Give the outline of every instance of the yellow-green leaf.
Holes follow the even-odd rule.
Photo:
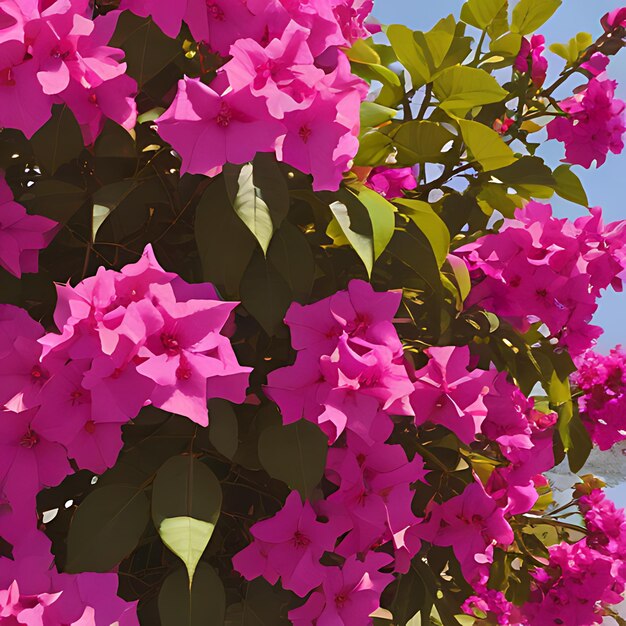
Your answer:
[[[562,3],[562,0],[520,0],[513,10],[512,14],[511,31],[524,35],[531,34],[543,25],[556,11]]]
[[[462,6],[461,16],[461,20],[468,24],[480,29],[484,29],[491,24],[498,14],[500,10],[506,2],[506,0],[469,0]]]
[[[434,92],[440,103],[440,107],[447,112],[462,116],[474,107],[482,105],[501,101],[507,96],[507,92],[499,85],[495,78],[482,69],[472,68],[458,65],[445,69],[434,81]]]
[[[401,206],[400,211],[412,220],[415,224],[424,234],[430,243],[439,267],[441,267],[445,261],[449,251],[450,241],[450,234],[446,225],[429,204],[425,202],[411,199],[397,199],[395,202]]]
[[[368,65],[381,63],[380,57],[375,50],[371,47],[363,40],[359,39],[348,49],[345,50],[345,54],[351,61]]]
[[[374,256],[374,260],[377,260],[386,248],[393,235],[395,224],[395,207],[387,200],[382,196],[373,190],[367,187],[363,187],[356,195],[357,199],[366,207],[372,226]]]
[[[429,76],[429,71],[422,53],[415,40],[413,31],[404,25],[395,24],[388,27],[386,34],[400,62],[410,74],[414,87],[418,88],[428,82]]]
[[[465,142],[474,159],[481,165],[484,171],[488,171],[508,166],[515,162],[516,158],[511,148],[507,145],[499,134],[490,128],[478,122],[467,120],[458,120],[459,125]]]
[[[340,200],[336,200],[329,205],[334,218],[329,225],[327,233],[334,241],[336,245],[344,245],[348,242],[363,261],[369,276],[372,272],[374,261],[374,246],[370,223],[368,232],[364,232],[357,224],[361,224],[368,219],[366,210],[361,203],[348,204]],[[357,204],[361,207],[355,206]]]
[[[360,113],[360,118],[361,128],[372,128],[377,127],[393,119],[397,114],[397,110],[383,106],[374,102],[365,101],[361,104]]]
[[[460,258],[454,255],[449,255],[447,259],[453,271],[462,301],[466,299],[469,294],[471,287],[471,281],[468,268],[465,262]]]
[[[588,197],[580,180],[576,174],[570,170],[570,166],[565,164],[556,168],[552,174],[556,182],[555,190],[558,195],[567,200],[585,207],[589,205]]]
[[[191,589],[196,568],[199,561],[210,540],[215,528],[215,524],[189,517],[182,517],[168,518],[162,521],[158,531],[163,543],[182,560],[186,567],[189,580],[189,588]]]

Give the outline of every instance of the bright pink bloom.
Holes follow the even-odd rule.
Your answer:
[[[221,95],[196,79],[185,78],[179,82],[178,92],[172,105],[157,121],[159,133],[181,156],[183,160],[181,171],[212,176],[219,172],[225,163],[241,164],[251,160],[257,152],[273,152],[276,140],[283,131],[283,125],[268,114],[265,98],[255,97],[249,89],[228,92]]]
[[[620,154],[624,147],[623,136],[626,131],[626,120],[624,114],[626,103],[614,97],[616,82],[600,76],[591,79],[585,89],[560,103],[561,107],[569,116],[554,119],[547,127],[549,138],[557,140],[565,144],[565,155],[568,162],[590,168],[595,159],[598,168],[603,164],[609,151],[615,154]]]
[[[621,7],[610,12],[604,15],[601,19],[601,23],[605,31],[608,32],[614,30],[618,28],[622,28],[626,26],[626,7]]]
[[[480,564],[485,562],[485,555],[488,548],[495,545],[508,546],[514,541],[513,531],[504,517],[502,510],[486,492],[480,483],[472,483],[466,487],[462,494],[433,507],[431,518],[419,527],[423,538],[436,545],[452,547],[465,575],[469,581],[473,579]]]
[[[289,612],[289,618],[295,626],[331,626],[355,626],[369,623],[368,617],[379,607],[381,593],[393,579],[392,574],[381,573],[379,570],[390,562],[391,556],[382,553],[368,552],[362,562],[353,557],[346,560],[342,567],[325,567],[322,588],[312,594],[304,605]]]
[[[469,371],[470,359],[469,347],[439,347],[426,350],[430,358],[429,363],[422,369],[415,373],[416,381],[414,386],[415,390],[411,397],[411,404],[415,413],[416,426],[428,422],[445,426],[456,434],[464,443],[471,443],[480,430],[487,413],[484,399],[493,384],[495,373],[482,370]]]
[[[545,37],[539,34],[534,34],[530,41],[526,38],[522,38],[521,48],[515,61],[515,69],[522,73],[526,73],[530,70],[531,79],[536,88],[540,89],[544,83],[547,77],[548,61],[543,55],[545,48]]]
[[[292,591],[302,597],[323,582],[325,569],[319,562],[324,552],[333,551],[339,531],[333,524],[317,522],[316,514],[308,501],[303,504],[298,492],[293,491],[287,498],[284,507],[273,517],[257,523],[249,529],[256,541],[233,557],[233,566],[248,580],[264,575],[266,571],[273,572],[282,579],[282,587]],[[275,584],[274,576],[270,574],[269,581]]]
[[[386,198],[390,199],[402,197],[405,190],[414,190],[417,186],[417,180],[415,174],[415,168],[393,168],[382,166],[373,169],[367,178],[366,185]]]
[[[22,273],[36,273],[38,269],[38,255],[39,251],[46,248],[56,233],[57,223],[45,217],[27,214],[23,206],[14,201],[12,192],[5,179],[0,169],[0,266],[17,277],[21,277]]]

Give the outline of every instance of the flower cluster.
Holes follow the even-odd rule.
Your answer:
[[[133,128],[136,119],[135,82],[125,74],[127,64],[120,62],[124,52],[107,46],[115,26],[115,19],[108,18],[90,19],[90,3],[86,0],[59,0],[45,3],[5,0],[2,4],[2,15],[0,47],[0,126],[19,129],[29,138],[51,117],[52,104],[66,104],[72,111],[81,127],[86,144],[91,144],[102,129],[106,117],[127,128]]]
[[[530,77],[532,82],[538,90],[542,87],[547,77],[548,61],[543,55],[545,48],[545,37],[536,33],[530,40],[523,36],[520,50],[516,58],[514,66],[516,70],[522,73],[530,72]]]
[[[227,163],[240,164],[251,160],[256,153],[275,152],[278,159],[313,177],[314,189],[337,189],[358,148],[359,107],[367,92],[367,84],[351,74],[349,60],[339,48],[369,34],[363,22],[371,10],[373,2],[360,0],[324,0],[313,2],[287,2],[283,0],[245,2],[191,0],[172,3],[127,0],[122,6],[143,15],[150,14],[168,35],[177,35],[182,19],[188,24],[194,37],[215,52],[230,59],[219,70],[215,79],[208,86],[199,79],[185,78],[179,82],[178,92],[170,108],[157,120],[158,132],[182,157],[182,171],[213,176]]]
[[[139,626],[135,602],[129,603],[117,597],[118,580],[116,574],[81,573],[77,575],[59,574],[53,564],[53,556],[50,551],[50,543],[43,533],[33,530],[24,535],[13,547],[13,559],[0,558],[0,620],[4,624],[26,624],[34,626],[108,626],[115,623],[121,626]]]
[[[526,331],[533,322],[542,322],[547,327],[551,337],[575,356],[588,349],[602,332],[600,328],[590,324],[600,292],[610,286],[621,291],[622,282],[621,277],[626,265],[626,222],[616,222],[604,226],[600,208],[590,209],[590,215],[573,221],[553,218],[550,206],[531,201],[524,209],[516,212],[514,219],[507,219],[498,235],[488,235],[456,251],[467,261],[476,283],[468,300],[468,306],[476,304],[506,319],[522,331]]]
[[[0,169],[0,266],[15,276],[20,278],[22,273],[36,273],[38,269],[38,252],[47,247],[56,232],[57,223],[45,217],[28,215],[23,206],[14,201],[13,195],[4,177],[4,173]]]
[[[574,384],[584,393],[578,400],[582,419],[593,441],[602,450],[608,450],[616,443],[626,439],[626,354],[619,346],[606,355],[602,355],[589,350],[577,360],[577,371],[572,377]]]
[[[591,78],[586,88],[560,103],[561,108],[568,116],[555,118],[547,125],[548,137],[565,143],[565,157],[569,163],[581,165],[586,168],[590,168],[594,160],[599,168],[604,162],[609,151],[618,155],[624,148],[623,136],[626,131],[626,118],[624,114],[626,103],[614,96],[617,83],[609,79],[603,73]]]

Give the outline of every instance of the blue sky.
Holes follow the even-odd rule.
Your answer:
[[[591,206],[602,206],[606,222],[626,219],[626,151],[620,155],[611,155],[600,169],[585,170],[577,165],[574,169],[584,183]],[[567,41],[578,32],[589,32],[596,38],[602,31],[599,21],[603,14],[623,4],[620,0],[565,0],[555,15],[539,32],[545,36],[548,44]],[[458,17],[463,0],[375,0],[374,14],[383,24],[403,23],[415,29],[428,30],[440,19],[451,13]],[[604,296],[593,321],[605,329],[605,333],[599,340],[598,349],[603,352],[620,343],[626,344],[626,293],[617,294],[610,290]],[[619,82],[618,96],[626,101],[626,49],[617,57],[613,57],[609,69],[610,76]],[[563,156],[562,146],[557,142],[548,142],[541,153],[551,167],[555,167]],[[562,217],[576,217],[584,213],[578,206],[554,200],[553,204],[557,213]],[[619,506],[626,507],[626,484],[608,491]],[[551,68],[558,72],[564,61],[548,52]],[[571,94],[571,88],[581,83],[572,81],[560,95],[566,97]]]

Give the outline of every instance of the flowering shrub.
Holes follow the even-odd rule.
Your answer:
[[[626,43],[626,9],[618,8],[600,19],[598,40],[582,32],[566,44],[548,43],[538,31],[560,6],[560,0],[473,0],[426,32],[376,24],[369,0],[65,0],[0,0],[0,623],[40,626],[77,626],[213,624],[327,626],[477,625],[592,626],[615,614],[626,588],[626,517],[603,494],[601,479],[583,474],[570,502],[554,502],[548,472],[563,462],[580,474],[593,445],[605,451],[626,438],[624,352],[601,355],[593,349],[602,329],[592,323],[599,299],[608,288],[620,291],[626,270],[626,222],[604,223],[598,207],[579,219],[558,218],[546,201],[553,196],[587,208],[589,202],[575,171],[622,151],[626,120],[610,61]],[[564,163],[552,168],[534,153],[545,138],[564,143]]]

